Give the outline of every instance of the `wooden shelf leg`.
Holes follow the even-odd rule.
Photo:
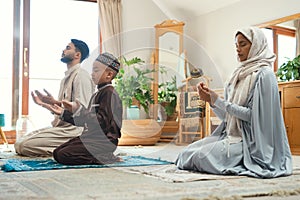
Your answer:
[[[5,145],[8,146],[8,142],[6,138],[5,134],[0,126],[0,133]]]

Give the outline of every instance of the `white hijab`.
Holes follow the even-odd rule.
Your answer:
[[[228,93],[228,101],[235,104],[243,106],[246,102],[254,82],[257,74],[260,68],[266,66],[271,67],[276,58],[275,53],[271,52],[268,46],[267,40],[262,30],[256,27],[250,27],[238,30],[237,29],[236,35],[239,33],[243,34],[251,43],[251,45],[248,56],[247,60],[240,62],[240,66],[236,68],[233,74],[228,83],[227,91]],[[226,129],[229,136],[234,136],[241,137],[240,123],[237,118],[231,115],[227,114],[226,120],[227,124]]]

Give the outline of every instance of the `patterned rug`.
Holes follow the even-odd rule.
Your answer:
[[[154,177],[166,182],[172,182],[174,183],[199,181],[212,180],[220,180],[237,179],[241,179],[246,178],[246,176],[226,175],[219,175],[203,173],[193,171],[185,170],[180,170],[173,164],[168,164],[170,165],[150,166],[136,167],[118,168],[118,170],[124,171],[130,173],[136,173],[143,174],[147,176]],[[300,168],[294,168],[293,172],[293,176],[294,175],[300,176]],[[250,178],[253,179],[255,178]]]
[[[126,167],[139,166],[160,165],[164,165],[171,164],[171,162],[166,161],[158,159],[148,158],[141,156],[122,156],[120,157],[124,160],[123,161],[110,164],[100,165],[65,165],[57,163],[55,160],[51,159],[8,159],[4,160],[4,163],[1,168],[4,172],[12,172],[31,171],[44,170],[63,169],[86,168],[96,168],[119,167]]]

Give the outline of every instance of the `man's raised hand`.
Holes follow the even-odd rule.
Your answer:
[[[60,106],[61,106],[61,102],[54,99],[52,95],[45,89],[44,88],[44,93],[45,91],[46,95],[43,94],[37,90],[35,90],[35,94],[38,96],[41,101],[47,104],[53,105],[56,104]]]

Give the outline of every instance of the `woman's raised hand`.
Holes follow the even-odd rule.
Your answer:
[[[213,90],[209,89],[205,83],[201,82],[197,85],[197,91],[199,95],[201,100],[205,101],[210,103],[211,106],[213,106],[215,102],[218,97],[218,96]]]

